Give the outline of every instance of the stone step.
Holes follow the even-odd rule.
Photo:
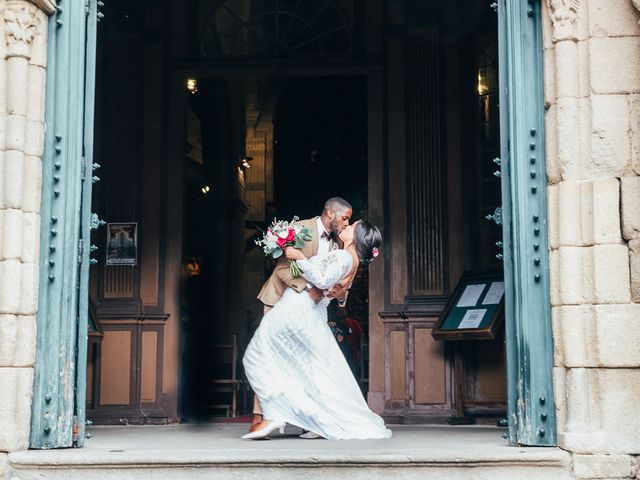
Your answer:
[[[8,456],[8,480],[84,480],[88,479],[167,480],[241,480],[288,479],[395,480],[427,479],[432,480],[570,480],[570,456],[558,448],[530,448],[508,447],[500,437],[501,429],[481,427],[393,427],[394,439],[382,441],[348,441],[302,440],[297,438],[298,430],[290,429],[284,436],[261,442],[242,441],[237,438],[245,429],[244,424],[200,429],[164,427],[110,427],[92,429],[94,437],[83,449],[14,452]]]

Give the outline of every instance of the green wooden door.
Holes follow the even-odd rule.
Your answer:
[[[504,242],[505,300],[507,351],[509,428],[510,443],[522,445],[556,445],[555,413],[552,384],[553,348],[551,330],[551,317],[547,238],[545,147],[544,138],[543,69],[542,61],[541,0],[498,0],[500,58],[501,122],[502,218]]]
[[[39,306],[37,318],[37,348],[30,442],[31,448],[52,448],[81,446],[84,440],[88,295],[88,275],[90,247],[89,240],[90,228],[100,223],[90,213],[92,176],[93,113],[95,66],[97,6],[102,3],[94,0],[65,0],[49,21],[45,128],[42,183]]]

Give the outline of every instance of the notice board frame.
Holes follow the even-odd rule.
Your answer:
[[[432,337],[437,340],[471,340],[494,339],[498,330],[504,321],[504,288],[499,304],[487,305],[482,304],[493,283],[500,282],[504,285],[504,274],[500,271],[491,271],[489,272],[465,272],[461,277],[453,293],[450,297],[444,309],[432,331]],[[482,307],[490,317],[487,322],[484,318],[478,327],[468,328],[452,328],[451,325],[459,325],[460,321],[456,322],[455,317],[470,310],[478,309]],[[477,300],[475,306],[457,307],[458,301],[467,287],[484,284],[484,287]]]

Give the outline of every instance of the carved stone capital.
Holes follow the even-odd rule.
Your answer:
[[[2,12],[2,19],[5,23],[5,39],[8,48],[7,57],[19,57],[30,58],[30,47],[34,37],[39,33],[39,22],[38,9],[34,4],[21,1],[8,1]]]
[[[55,0],[29,0],[37,6],[44,12],[48,15],[52,14],[56,11],[57,3]]]
[[[549,14],[552,22],[553,30],[553,41],[566,40],[572,40],[577,39],[576,19],[578,10],[580,6],[580,0],[547,0],[547,5],[549,8]]]

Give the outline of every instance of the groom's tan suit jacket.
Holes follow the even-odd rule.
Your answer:
[[[266,306],[273,306],[279,301],[287,288],[293,288],[298,292],[302,292],[306,288],[307,282],[303,277],[293,277],[290,272],[289,260],[284,255],[279,258],[276,266],[273,272],[260,291],[257,298]],[[304,247],[300,250],[307,258],[311,258],[317,254],[319,238],[318,229],[318,217],[299,221],[296,223],[301,226],[309,227],[311,231],[311,241],[305,242]]]

